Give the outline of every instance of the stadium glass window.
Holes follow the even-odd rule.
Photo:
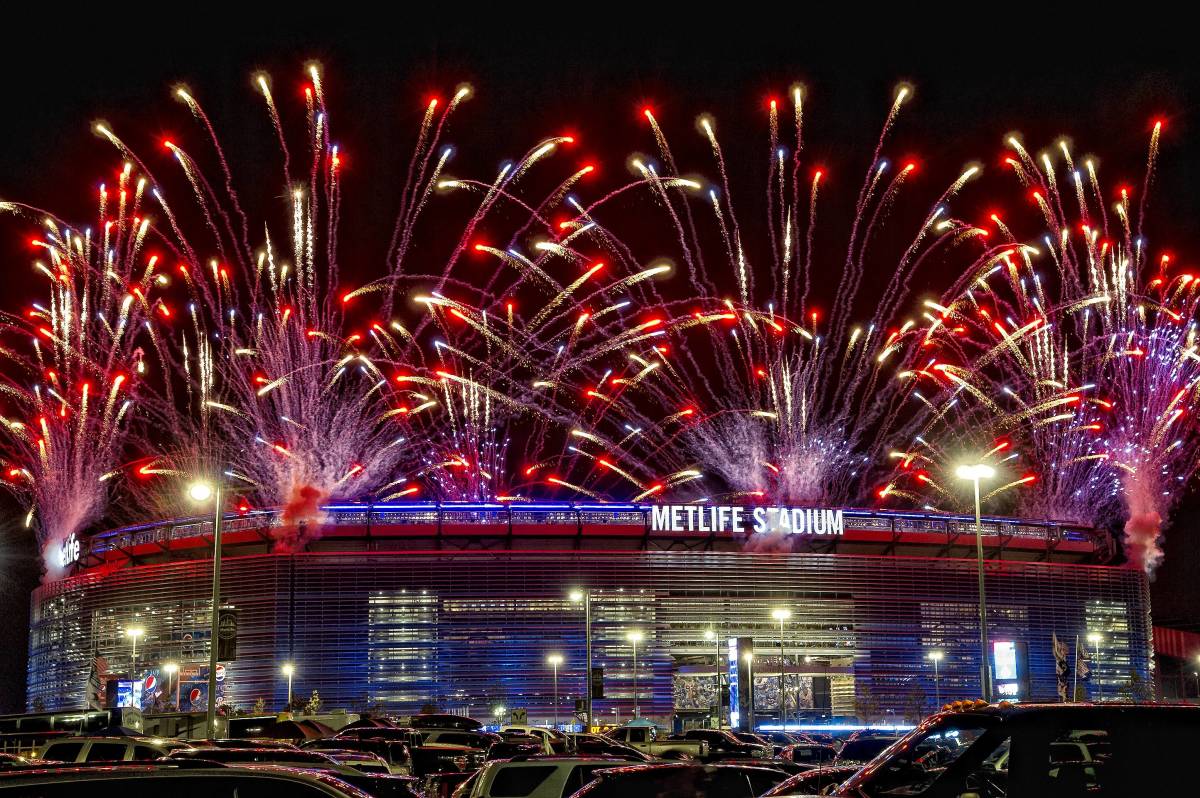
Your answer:
[[[554,764],[544,766],[513,766],[501,768],[492,782],[490,794],[493,798],[524,798],[529,795],[551,776],[557,768]]]

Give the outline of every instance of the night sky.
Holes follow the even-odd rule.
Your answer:
[[[49,16],[0,28],[0,198],[25,201],[90,221],[94,185],[110,177],[120,163],[111,147],[91,133],[90,124],[101,117],[143,152],[166,134],[201,138],[184,107],[170,98],[170,87],[185,82],[213,117],[233,157],[235,175],[256,175],[267,158],[275,170],[269,125],[249,78],[258,68],[271,72],[279,105],[295,112],[304,63],[321,62],[337,139],[347,156],[344,236],[354,227],[346,270],[379,257],[390,233],[394,202],[421,109],[429,95],[447,96],[465,80],[477,94],[463,109],[451,138],[468,161],[455,172],[490,172],[543,137],[570,130],[580,137],[581,153],[617,171],[630,151],[653,149],[639,110],[649,102],[672,138],[696,140],[691,120],[705,110],[714,114],[733,170],[758,168],[765,152],[765,99],[799,80],[808,87],[807,123],[813,155],[858,180],[899,80],[917,87],[889,150],[918,157],[933,186],[943,185],[968,162],[978,161],[997,174],[1003,136],[1018,130],[1032,150],[1067,135],[1078,151],[1099,155],[1102,176],[1140,186],[1151,119],[1167,121],[1146,231],[1152,243],[1188,264],[1200,253],[1200,144],[1196,139],[1200,65],[1181,38],[1118,21],[1112,26],[1036,16],[1013,22],[952,20],[953,32],[921,21],[870,18],[839,21],[763,17],[741,25],[726,8],[712,26],[692,26],[700,4],[678,15],[660,11],[605,23],[583,8],[559,7],[550,21],[534,14],[465,22],[451,9],[441,19],[389,18],[351,30],[327,19],[329,8],[301,32],[275,20],[218,24],[223,15],[205,7],[194,21],[149,30],[127,21]],[[38,581],[32,541],[6,502],[0,529],[0,597],[8,622],[0,628],[0,711],[19,711],[23,701],[28,593]],[[1197,502],[1188,501],[1166,536],[1166,561],[1152,587],[1156,622],[1200,628],[1200,559],[1191,547]],[[26,225],[0,219],[0,268],[5,276],[4,307],[13,310],[34,297]]]

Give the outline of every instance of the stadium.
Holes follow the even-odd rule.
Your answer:
[[[739,708],[725,685],[748,650],[740,680],[753,683],[752,714],[756,724],[823,722],[849,717],[879,723],[916,718],[938,702],[981,695],[974,518],[938,514],[830,509],[549,503],[524,505],[416,503],[325,506],[320,524],[283,539],[277,512],[230,515],[223,525],[222,605],[237,610],[236,654],[222,665],[219,700],[237,709],[284,707],[289,687],[279,668],[294,662],[294,694],[307,698],[316,689],[325,706],[409,714],[431,704],[445,711],[487,718],[522,709],[531,723],[570,719],[585,691],[586,636],[583,603],[571,600],[572,591],[586,591],[590,608],[596,722],[620,722],[637,713],[668,726],[708,723]],[[191,519],[129,527],[92,535],[63,546],[64,574],[33,594],[27,701],[31,710],[85,707],[96,662],[111,680],[137,678],[144,710],[170,704],[184,711],[204,711],[210,635],[212,520]],[[1094,698],[1128,697],[1151,678],[1151,622],[1147,579],[1140,570],[1112,565],[1112,543],[1104,532],[1056,523],[985,517],[982,525],[988,614],[996,694],[1016,701],[1056,699],[1055,638],[1071,646],[1099,634],[1082,687]],[[562,655],[561,666],[546,664],[550,654]]]

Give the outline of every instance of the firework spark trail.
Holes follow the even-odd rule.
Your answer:
[[[110,475],[132,446],[151,454],[135,471],[169,480],[129,483],[143,505],[176,508],[180,477],[220,469],[257,504],[285,507],[285,547],[304,544],[327,498],[523,500],[538,496],[694,500],[699,496],[859,504],[891,459],[897,474],[878,494],[938,507],[957,507],[948,469],[965,446],[1003,467],[1005,476],[989,495],[1033,514],[1089,521],[1123,498],[1140,563],[1153,564],[1158,531],[1175,497],[1157,489],[1156,479],[1186,480],[1196,462],[1194,296],[1200,281],[1167,273],[1146,284],[1146,257],[1128,194],[1107,214],[1093,162],[1085,159],[1086,179],[1063,143],[1064,177],[1049,155],[1032,156],[1015,140],[1009,162],[1045,217],[1046,234],[1035,245],[1021,244],[997,216],[992,230],[953,218],[947,206],[980,169],[970,167],[940,193],[899,255],[884,254],[875,240],[917,168],[912,162],[896,167],[883,154],[910,89],[895,94],[855,200],[837,281],[830,279],[813,239],[825,172],[804,157],[803,90],[793,87],[791,114],[769,109],[765,240],[754,242],[734,211],[732,174],[711,116],[696,124],[716,172],[716,186],[683,174],[667,136],[651,109],[643,110],[660,158],[630,157],[633,178],[585,202],[595,165],[556,169],[575,139],[550,135],[487,179],[450,177],[446,130],[469,89],[424,106],[382,271],[351,287],[340,284],[341,162],[318,69],[308,68],[303,148],[291,147],[265,75],[257,79],[282,155],[281,183],[291,203],[286,217],[248,221],[214,125],[190,91],[177,91],[203,130],[202,152],[165,141],[186,192],[177,214],[166,187],[107,125],[96,129],[128,159],[117,199],[102,206],[103,238],[47,237],[53,293],[43,312],[57,325],[29,357],[5,350],[32,375],[52,361],[72,384],[39,391],[14,378],[3,390],[30,414],[58,402],[74,420],[62,427],[74,447],[9,424],[13,490],[42,505],[22,470],[46,452],[70,451],[45,482]],[[905,321],[913,275],[963,257],[961,281]],[[152,350],[162,376],[129,412],[132,382],[79,376],[113,374]],[[82,513],[39,509],[45,529],[76,529],[103,512],[104,491],[61,491],[87,505]],[[471,205],[460,218],[424,219],[445,193],[465,193]],[[890,276],[882,291],[863,289],[868,265],[887,260]],[[93,420],[112,437],[111,450],[85,451]],[[75,262],[67,290],[55,282],[60,260]],[[144,194],[156,201],[164,223],[158,225],[141,205]],[[37,315],[8,327],[36,333]],[[1159,128],[1155,127],[1148,172],[1153,171]],[[182,279],[168,290],[164,270]]]
[[[991,220],[1002,241],[989,246],[927,318],[930,323],[915,332],[932,351],[930,364],[901,375],[929,387],[928,417],[921,443],[944,434],[943,446],[954,455],[983,450],[979,443],[963,445],[963,430],[986,430],[1012,437],[1037,471],[1037,490],[1021,491],[1014,502],[1019,514],[1098,524],[1123,516],[1128,560],[1151,574],[1161,558],[1159,539],[1165,521],[1196,469],[1200,446],[1191,419],[1200,382],[1200,358],[1196,358],[1197,282],[1190,274],[1169,273],[1167,256],[1152,275],[1143,241],[1132,233],[1142,225],[1130,221],[1127,189],[1107,213],[1094,163],[1086,160],[1087,180],[1079,173],[1065,141],[1058,144],[1066,173],[1060,181],[1049,153],[1036,160],[1014,139],[1009,140],[1015,155],[1007,160],[1040,209],[1047,230],[1036,244],[1020,244],[997,216]],[[1070,218],[1060,185],[1074,187],[1078,217]],[[1147,170],[1154,170],[1160,127],[1155,125]],[[917,468],[909,475],[936,487],[927,469]],[[1120,231],[1114,239],[1101,232]]]
[[[0,420],[0,483],[28,507],[24,523],[35,528],[48,577],[63,573],[58,551],[64,540],[102,518],[122,516],[110,506],[112,479],[129,453],[130,429],[140,414],[152,415],[153,397],[147,396],[145,346],[159,347],[160,341],[154,330],[165,311],[160,296],[167,282],[159,257],[144,250],[147,227],[141,215],[144,185],[127,164],[117,179],[119,219],[112,219],[107,187],[100,186],[98,227],[78,229],[42,210],[15,203],[0,203],[0,209],[42,221],[41,229],[31,242],[37,253],[34,268],[48,279],[47,302],[35,304],[21,315],[5,313],[0,319],[0,354],[8,364],[0,372],[0,394],[5,404]],[[154,464],[142,461],[139,469],[145,477]]]

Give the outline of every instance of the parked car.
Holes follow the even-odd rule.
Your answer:
[[[336,737],[311,741],[301,746],[305,750],[328,751],[333,750],[350,750],[371,753],[382,758],[393,775],[412,775],[412,763],[408,746],[400,741],[369,738]]]
[[[790,777],[763,794],[762,798],[775,798],[775,796],[826,795],[860,769],[853,766],[830,766],[814,768]]]
[[[412,716],[410,720],[410,727],[417,729],[451,729],[465,731],[479,731],[483,728],[483,724],[475,719],[463,716],[437,713],[425,713]]]
[[[190,748],[188,744],[156,738],[128,737],[71,737],[52,740],[42,747],[38,754],[38,760],[68,762],[127,761],[133,760],[148,761],[163,757],[176,750],[184,750]]]
[[[488,749],[486,757],[488,760],[507,759],[520,755],[526,755],[543,754],[552,752],[547,741],[542,738],[526,735],[512,735],[504,737],[500,742],[495,743]]]
[[[334,749],[322,751],[337,763],[351,767],[362,773],[392,775],[387,762],[381,757],[375,754],[359,751]]]
[[[853,765],[860,766],[872,760],[883,751],[900,739],[899,735],[862,735],[849,740],[841,747],[833,761],[834,765]]]
[[[31,764],[31,760],[15,754],[0,753],[0,771],[15,768],[25,767]]]
[[[959,795],[973,793],[984,798],[1000,796],[1064,796],[1177,794],[1180,786],[1195,782],[1192,758],[1200,747],[1200,706],[1109,704],[986,705],[981,702],[959,704],[955,709],[933,715],[846,780],[833,794],[873,798],[884,795]]]
[[[450,729],[421,729],[420,734],[424,745],[450,745],[471,747],[486,751],[493,743],[501,741],[503,735],[497,735],[486,732],[465,731]]]
[[[410,748],[412,763],[412,775],[421,778],[435,773],[452,772],[470,772],[478,769],[486,760],[486,752],[477,748],[447,745],[418,746]]]
[[[607,732],[607,737],[622,744],[627,745],[654,757],[667,759],[702,758],[709,754],[709,745],[703,738],[675,737],[660,736],[657,728],[650,724],[636,723],[616,728]]]
[[[475,773],[452,772],[431,774],[422,781],[422,798],[452,798],[459,787],[469,780],[475,777]]]
[[[575,794],[574,798],[658,798],[662,796],[685,796],[689,798],[755,798],[788,778],[782,771],[766,767],[722,764],[663,763],[637,765],[595,771],[593,780],[585,785]]]
[[[821,765],[832,763],[837,756],[838,750],[835,746],[831,745],[811,742],[807,743],[796,743],[784,747],[780,754],[783,760],[798,764]]]
[[[727,730],[720,729],[705,729],[700,728],[688,730],[681,735],[671,736],[671,740],[691,740],[705,742],[708,748],[707,757],[711,759],[718,759],[739,757],[759,759],[771,756],[771,750],[769,746],[752,744],[741,741]]]
[[[585,734],[568,734],[565,739],[555,744],[555,753],[595,756],[613,756],[627,759],[631,761],[654,761],[654,757],[633,747],[601,735]]]
[[[558,740],[562,740],[564,736],[562,732],[552,728],[518,724],[507,724],[501,726],[497,731],[502,737],[511,734],[516,734],[536,736],[542,738],[548,742]]]
[[[466,798],[564,798],[573,794],[589,781],[596,771],[625,764],[622,760],[600,757],[577,758],[573,757],[541,756],[504,761],[493,761],[483,767]]]
[[[204,748],[210,747],[229,748],[277,748],[287,750],[297,750],[297,746],[289,742],[264,738],[224,738],[220,739],[188,740],[188,746]]]
[[[184,768],[171,764],[147,762],[119,768],[77,767],[0,771],[0,796],[51,798],[75,798],[82,796],[121,795],[207,796],[211,798],[233,798],[237,796],[302,796],[306,798],[373,798],[370,794],[329,773],[275,768]]]
[[[168,758],[172,760],[202,761],[249,767],[269,766],[321,771],[334,775],[341,780],[364,790],[377,798],[409,798],[417,794],[417,780],[409,777],[365,773],[348,763],[343,764],[330,754],[317,751],[272,749],[268,748],[238,749],[220,748],[206,748],[175,751]]]

